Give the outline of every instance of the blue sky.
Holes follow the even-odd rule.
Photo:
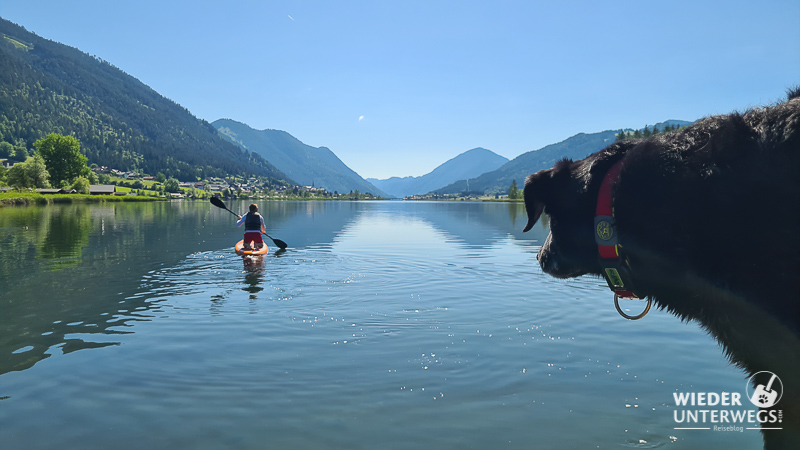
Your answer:
[[[1,1],[0,15],[40,35],[96,55],[131,74],[202,119],[232,118],[258,129],[283,129],[311,146],[327,146],[362,177],[419,176],[472,147],[484,147],[509,158],[565,139],[577,133],[642,126],[669,119],[688,120],[773,103],[783,98],[787,87],[800,84],[800,4],[797,0],[743,1],[472,1],[356,1],[52,0]]]

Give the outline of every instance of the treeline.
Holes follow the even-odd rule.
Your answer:
[[[211,124],[195,117],[184,108],[159,94],[136,79],[109,64],[70,47],[44,39],[8,21],[0,19],[0,130],[1,157],[23,162],[32,153],[33,143],[50,133],[77,137],[89,162],[122,170],[150,173],[162,172],[168,176],[187,181],[231,175],[252,175],[280,180],[288,178],[259,155],[245,151],[221,138]]]
[[[660,129],[655,124],[651,130],[647,125],[642,130],[628,131],[622,130],[616,134],[616,141],[632,139],[645,139],[654,135],[660,134],[664,134],[679,130],[683,126],[675,125],[669,125],[669,124]]]

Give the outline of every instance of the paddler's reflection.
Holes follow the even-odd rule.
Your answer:
[[[257,299],[257,293],[265,290],[262,286],[264,279],[264,258],[259,256],[253,257],[244,255],[243,260],[245,275],[245,286],[243,290],[250,293],[250,299]]]
[[[243,290],[250,293],[250,299],[257,299],[257,293],[265,290],[262,286],[265,278],[265,269],[267,257],[265,256],[242,256],[245,276],[244,280],[246,285]],[[282,248],[274,253],[274,257],[279,257],[285,253],[287,250]]]

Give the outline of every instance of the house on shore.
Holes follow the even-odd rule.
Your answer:
[[[115,195],[116,191],[116,185],[90,185],[90,195]]]
[[[74,194],[78,192],[74,189],[62,189],[42,188],[36,188],[36,192],[43,195],[64,194]]]

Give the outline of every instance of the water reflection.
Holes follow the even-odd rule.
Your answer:
[[[88,243],[88,239],[91,232],[91,215],[88,209],[71,205],[63,205],[50,208],[30,207],[26,208],[10,207],[3,208],[0,218],[0,277],[9,276],[20,269],[20,264],[33,252],[37,259],[48,260],[47,268],[52,271],[74,267],[80,263],[83,249]],[[13,228],[22,232],[12,233]]]
[[[37,258],[53,260],[50,265],[51,270],[59,270],[77,266],[81,261],[82,249],[87,246],[92,229],[90,209],[72,206],[68,208],[44,208],[42,217],[38,219],[42,225],[38,230],[42,230],[37,237]]]
[[[90,216],[77,222],[89,230],[77,266],[50,271],[50,260],[37,257],[37,242],[28,242],[6,256],[21,262],[19,267],[4,266],[0,286],[0,371],[22,371],[51,354],[51,360],[23,373],[4,374],[0,386],[10,398],[2,404],[0,436],[12,448],[51,447],[157,447],[167,440],[185,448],[203,446],[260,448],[266,440],[286,448],[373,447],[392,440],[406,446],[509,448],[537,443],[544,448],[571,447],[666,445],[676,433],[669,408],[673,389],[696,381],[698,392],[741,387],[741,375],[724,364],[714,365],[718,350],[702,332],[656,312],[643,325],[624,322],[609,308],[595,308],[608,294],[582,278],[569,285],[532,275],[536,262],[531,253],[546,236],[546,228],[521,236],[525,212],[517,204],[362,202],[261,204],[271,235],[288,242],[289,250],[246,261],[232,252],[241,235],[230,214],[204,203],[177,202],[134,206],[85,206]],[[0,209],[0,242],[23,238],[25,233],[47,233],[22,228],[29,220],[12,221]],[[56,424],[45,437],[24,432],[44,422]],[[95,346],[108,347],[59,358],[59,354]],[[703,368],[695,381],[684,373],[697,366]],[[575,426],[578,431],[567,437],[562,430]],[[113,404],[116,414],[102,414]]]
[[[211,259],[224,255],[232,256],[232,247],[240,232],[227,212],[212,207],[208,202],[179,202],[51,205],[47,206],[4,207],[0,211],[0,373],[27,369],[56,351],[67,353],[82,349],[117,345],[120,341],[114,337],[129,333],[136,321],[151,320],[159,314],[165,297],[192,289],[203,290],[204,282],[194,275],[208,266],[208,260],[191,269],[184,268],[169,277],[155,280],[154,274],[177,266],[191,256],[211,252]],[[533,233],[522,235],[518,221],[525,214],[520,204],[361,202],[264,202],[260,208],[272,235],[286,241],[292,249],[330,248],[342,233],[356,223],[362,223],[361,234],[373,229],[368,222],[379,216],[391,220],[417,219],[442,232],[443,238],[469,246],[487,246],[509,237],[522,242],[535,243],[544,237]],[[284,255],[280,250],[263,258],[243,261],[243,289],[254,300],[261,296],[268,284],[269,262]],[[291,287],[280,286],[280,277],[275,288],[287,299]],[[245,210],[248,202],[232,202],[231,210]],[[224,268],[228,262],[214,262]],[[378,239],[396,239],[390,235]]]
[[[196,248],[198,241],[183,238],[188,230],[196,230],[202,246],[204,224],[211,215],[207,208],[193,208],[192,204],[165,203],[121,204],[79,204],[0,208],[0,359],[0,373],[26,369],[57,351],[68,353],[81,349],[117,345],[119,341],[113,336],[128,334],[131,322],[150,319],[158,310],[159,301],[134,295],[140,285],[147,285],[147,273],[157,267],[177,261]]]
[[[241,290],[250,293],[250,299],[256,299],[258,293],[264,290],[263,284],[265,277],[265,258],[261,256],[252,257],[248,256],[242,257],[244,268],[244,281],[246,286]]]

